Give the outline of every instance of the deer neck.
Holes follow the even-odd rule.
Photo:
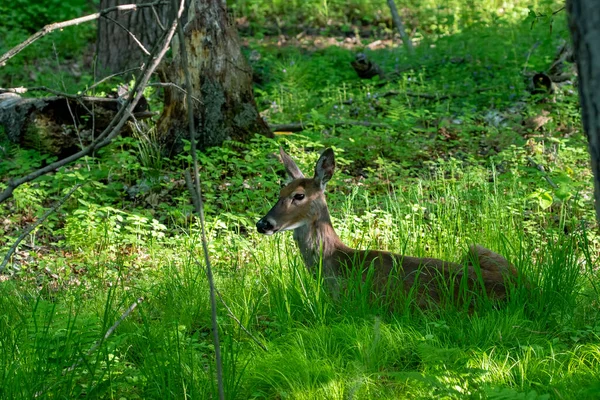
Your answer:
[[[320,265],[321,257],[324,269],[327,274],[337,274],[337,261],[336,256],[341,251],[347,253],[352,250],[344,244],[336,233],[332,225],[329,213],[325,205],[308,224],[295,229],[293,236],[298,246],[306,266],[311,270]]]

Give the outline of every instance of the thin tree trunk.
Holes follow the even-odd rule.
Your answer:
[[[401,18],[399,14],[394,0],[387,0],[387,2],[391,12],[392,18],[399,32],[402,41],[405,47],[411,52],[413,51],[413,47],[412,43],[405,30],[404,25]]]
[[[600,224],[600,8],[597,0],[569,0],[567,4],[570,29],[573,41],[573,48],[578,70],[579,82],[579,90],[583,127],[588,140],[588,145],[594,179],[595,206],[597,219]]]

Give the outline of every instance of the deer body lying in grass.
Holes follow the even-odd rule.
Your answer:
[[[372,289],[377,294],[387,294],[401,292],[415,294],[418,306],[426,306],[432,302],[437,303],[449,296],[443,296],[444,291],[454,297],[459,297],[462,291],[485,293],[492,299],[501,300],[506,298],[510,282],[516,275],[516,271],[504,257],[479,245],[473,245],[461,263],[454,263],[432,258],[419,258],[375,250],[356,250],[345,245],[337,235],[332,225],[324,192],[325,186],[334,173],[335,165],[334,152],[330,149],[325,150],[317,162],[313,178],[306,178],[289,155],[280,149],[281,158],[287,173],[292,181],[280,191],[279,199],[269,212],[256,223],[258,232],[269,235],[282,231],[294,230],[293,236],[298,246],[305,264],[312,271],[319,267],[327,285],[335,293],[340,289],[340,282],[353,276],[358,276],[363,280],[370,280]]]

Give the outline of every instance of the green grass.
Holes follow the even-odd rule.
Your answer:
[[[392,314],[368,301],[369,293],[353,293],[334,301],[327,295],[322,284],[304,268],[289,234],[266,238],[253,232],[243,237],[217,229],[216,219],[209,223],[210,241],[217,270],[217,285],[232,312],[269,348],[268,353],[260,349],[220,307],[220,325],[224,346],[228,398],[501,398],[595,398],[600,368],[600,327],[597,312],[598,293],[591,288],[588,280],[597,279],[595,271],[585,268],[586,252],[594,253],[582,238],[591,232],[578,231],[566,237],[555,233],[533,239],[523,233],[524,202],[515,211],[512,196],[497,195],[507,189],[502,182],[488,182],[483,168],[466,168],[465,179],[449,181],[434,177],[394,191],[395,196],[372,196],[362,189],[355,189],[349,198],[330,197],[337,228],[345,242],[360,247],[378,247],[418,255],[458,259],[468,242],[476,241],[506,254],[528,280],[530,287],[519,284],[508,302],[498,310],[483,303],[471,314],[452,304],[433,313],[408,307]],[[139,247],[119,243],[119,233],[92,231],[87,236],[93,247],[77,257],[102,280],[87,279],[88,289],[71,285],[60,289],[43,282],[41,291],[13,282],[2,284],[2,309],[6,311],[0,326],[3,398],[28,398],[40,393],[47,397],[106,396],[137,398],[207,398],[214,390],[207,284],[203,272],[188,255],[199,252],[196,225]],[[139,295],[146,299],[92,355],[86,353]],[[45,260],[50,271],[58,271],[65,260]],[[114,252],[129,247],[135,257]],[[72,371],[68,369],[82,357],[84,361]],[[131,273],[137,267],[147,278]]]
[[[387,70],[412,66],[398,81],[385,84],[357,79],[348,67],[354,52],[336,46],[317,50],[270,46],[268,40],[250,39],[250,48],[264,55],[253,67],[266,77],[256,89],[257,103],[270,122],[308,121],[310,129],[296,135],[279,135],[273,140],[256,137],[249,143],[230,143],[199,156],[206,204],[209,244],[218,288],[230,310],[219,304],[219,322],[224,360],[225,388],[228,399],[449,399],[594,399],[600,397],[600,336],[598,270],[600,243],[592,202],[592,184],[585,138],[581,131],[576,91],[567,85],[552,103],[527,96],[522,72],[547,69],[559,42],[567,37],[565,22],[557,18],[551,31],[544,19],[532,26],[521,11],[531,4],[540,12],[552,4],[513,2],[515,14],[498,16],[499,2],[469,3],[456,1],[397,4],[414,7],[418,32],[424,35],[413,56],[395,48],[366,52]],[[126,398],[131,399],[216,398],[215,373],[207,283],[201,264],[200,232],[180,170],[190,162],[187,153],[172,161],[161,158],[149,131],[144,139],[122,138],[99,153],[17,189],[12,199],[0,208],[0,254],[4,254],[26,224],[34,220],[76,183],[85,183],[68,202],[24,241],[12,262],[18,267],[0,279],[0,398]],[[254,222],[270,209],[284,180],[283,168],[274,156],[282,144],[306,173],[311,172],[322,148],[334,147],[339,168],[328,186],[328,201],[337,233],[350,247],[384,249],[410,255],[460,260],[470,243],[479,243],[506,256],[522,274],[508,301],[500,306],[473,295],[472,308],[446,301],[440,309],[420,310],[406,301],[390,312],[388,305],[375,302],[360,280],[349,281],[349,290],[333,300],[320,279],[305,269],[289,232],[265,238],[255,231]],[[50,157],[6,143],[0,132],[0,184],[51,161]],[[306,7],[317,3],[237,2],[236,12],[251,9],[266,22],[284,6],[292,17],[306,22]],[[352,16],[340,18],[341,2],[320,3],[312,23],[318,25],[326,10],[340,26],[356,23]],[[330,127],[327,122],[342,119],[386,122],[389,128]],[[382,96],[389,91],[461,95],[450,99],[424,99],[408,95]],[[545,111],[553,118],[537,132],[526,127],[526,119]],[[347,6],[365,16],[386,5],[353,1]],[[103,335],[140,296],[143,300],[106,340]],[[229,311],[269,350],[265,351],[229,316]],[[530,164],[529,158],[545,168],[545,173]],[[457,9],[450,22],[449,8]]]

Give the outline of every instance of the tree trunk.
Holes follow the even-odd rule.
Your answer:
[[[598,7],[598,0],[569,0],[567,4],[570,29],[573,41],[573,49],[578,69],[579,83],[579,91],[583,125],[588,141],[588,146],[591,158],[591,165],[594,176],[595,196],[595,203],[597,219],[600,223],[600,7]]]
[[[245,141],[255,133],[271,136],[270,130],[258,113],[252,90],[252,70],[242,54],[236,29],[230,22],[224,2],[217,0],[196,0],[191,3],[187,23],[184,30],[185,42],[188,55],[188,67],[191,74],[193,90],[196,137],[200,149],[220,145],[226,140]],[[163,143],[168,153],[179,153],[182,149],[182,139],[188,138],[187,109],[184,92],[176,88],[165,86],[165,102],[164,109],[158,124],[158,131],[164,139]],[[172,45],[173,60],[162,68],[162,79],[166,82],[173,82],[181,88],[185,87],[185,76],[180,52],[177,45]]]
[[[98,70],[99,78],[139,66],[147,55],[142,49],[142,45],[149,52],[163,31],[163,27],[169,25],[169,17],[172,6],[171,1],[166,4],[157,5],[153,8],[143,8],[138,10],[112,13],[108,17],[100,18],[98,23],[97,44]],[[149,3],[153,0],[100,0],[100,10],[119,5]]]

